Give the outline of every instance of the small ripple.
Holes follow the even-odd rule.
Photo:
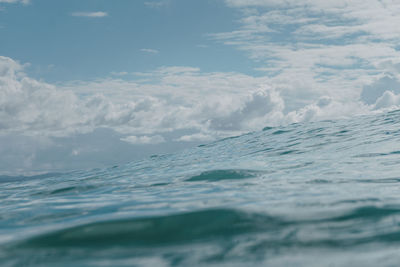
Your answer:
[[[393,178],[386,178],[368,179],[360,179],[356,180],[357,182],[362,183],[378,183],[376,184],[385,183],[398,183],[400,182],[400,178],[395,177]]]
[[[331,184],[332,182],[332,181],[324,179],[316,179],[308,181],[305,183],[310,184]]]
[[[283,169],[298,169],[309,166],[315,163],[313,162],[307,162],[303,163],[294,165],[287,166],[282,168]]]
[[[54,178],[63,175],[63,173],[46,173],[44,174],[28,176],[16,176],[0,175],[0,183],[16,182],[33,180],[37,179]]]
[[[359,154],[353,157],[358,158],[363,158],[378,157],[390,155],[387,153],[366,153],[362,154]]]
[[[364,206],[351,211],[346,214],[334,218],[330,218],[329,221],[345,221],[358,219],[369,220],[377,221],[383,218],[383,217],[387,217],[393,215],[399,215],[400,213],[400,209],[397,207],[392,207],[388,206],[386,207],[368,206]]]
[[[362,199],[350,199],[338,201],[332,204],[334,207],[334,205],[349,204],[367,203],[370,202],[378,202],[381,200],[377,198],[364,198]]]
[[[256,170],[240,169],[226,169],[224,170],[215,170],[202,172],[201,174],[194,176],[193,176],[186,180],[187,181],[210,181],[233,180],[239,180],[244,179],[253,178],[258,176],[264,172]]]
[[[276,135],[284,134],[292,131],[289,130],[278,130],[274,132],[271,134]]]
[[[264,127],[262,131],[268,131],[272,129],[274,129],[274,127],[272,127],[266,126],[268,127]]]
[[[77,194],[81,193],[97,188],[96,186],[92,185],[79,185],[77,186],[71,186],[61,187],[56,189],[50,190],[43,190],[43,191],[32,194],[32,195],[37,196],[50,196],[66,194]]]
[[[171,183],[154,183],[156,184],[151,184],[150,187],[154,187],[165,186],[169,185]]]
[[[299,154],[303,153],[302,151],[298,150],[285,150],[287,151],[279,152],[278,155],[282,155],[281,156],[283,155],[294,154]]]

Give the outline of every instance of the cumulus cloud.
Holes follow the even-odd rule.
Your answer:
[[[197,133],[196,134],[188,135],[184,135],[176,139],[175,140],[175,141],[180,142],[185,142],[202,141],[211,141],[214,139],[213,136],[209,135],[210,134]]]
[[[99,18],[108,16],[108,13],[100,11],[96,11],[98,12],[75,12],[71,14],[72,16],[79,17],[95,18]]]
[[[374,104],[376,100],[385,90],[375,90],[375,95],[365,86],[378,80],[386,73],[399,73],[400,52],[397,48],[400,41],[400,28],[394,26],[400,24],[400,18],[397,14],[400,10],[400,3],[388,0],[381,1],[377,0],[335,1],[295,0],[280,1],[276,0],[225,0],[226,5],[235,9],[242,15],[238,18],[239,27],[231,31],[213,33],[209,35],[212,39],[234,47],[244,52],[260,66],[256,69],[272,78],[268,81],[278,88],[285,101],[287,111],[297,110],[302,107],[316,101],[321,97],[328,96],[340,102],[345,102],[349,99],[356,101],[362,93],[362,100],[366,100],[369,105]],[[366,94],[371,98],[367,101]]]
[[[364,103],[357,101],[353,101],[343,102],[334,100],[328,97],[322,97],[317,101],[302,108],[288,113],[284,119],[287,123],[293,123],[313,121],[333,119],[349,118],[355,116],[361,115],[365,115],[371,113],[372,106],[365,105]]]
[[[154,135],[156,136],[128,136],[121,139],[123,141],[133,144],[157,144],[164,143],[165,141],[165,140],[162,136],[158,135]]]
[[[371,84],[365,85],[361,93],[360,98],[365,103],[370,105],[375,103],[378,99],[380,97],[387,91],[389,91],[395,93],[400,93],[400,81],[395,77],[397,76],[390,75],[386,75]]]
[[[121,135],[120,140],[133,144],[159,144],[165,142],[166,138],[180,142],[206,141],[258,130],[268,125],[273,126],[296,122],[345,117],[361,114],[366,114],[374,110],[400,104],[398,96],[390,90],[382,93],[372,105],[358,100],[358,97],[346,101],[327,95],[311,101],[297,109],[288,110],[286,106],[287,99],[278,86],[268,85],[270,81],[262,77],[254,77],[237,73],[203,73],[198,68],[184,67],[163,67],[150,72],[137,74],[138,80],[125,81],[118,79],[108,79],[89,82],[76,82],[54,85],[30,78],[24,72],[24,65],[6,57],[0,57],[0,135],[10,135],[14,134],[47,137],[65,137],[77,134],[89,133],[97,129],[110,129]]]
[[[262,127],[266,115],[282,110],[283,103],[278,94],[271,88],[259,89],[264,80],[240,74],[230,73],[202,73],[197,68],[183,67],[164,67],[148,73],[142,73],[141,82],[109,79],[90,82],[75,82],[57,86],[29,78],[23,73],[24,66],[9,58],[0,56],[0,133],[10,133],[14,132],[46,136],[66,136],[76,133],[90,132],[97,128],[110,128],[122,134],[140,137],[124,139],[128,141],[135,142],[150,140],[139,136],[154,136],[181,129],[194,129],[200,132],[210,132],[215,137],[228,135]],[[240,119],[234,122],[234,116]]]
[[[390,91],[385,91],[382,96],[378,98],[374,106],[376,110],[377,109],[380,109],[397,108],[400,106],[400,94],[397,95]]]
[[[230,99],[223,105],[218,102],[220,112],[214,115],[210,114],[207,122],[210,129],[218,131],[233,131],[231,132],[239,131],[246,128],[248,131],[260,129],[260,125],[273,124],[279,124],[279,122],[283,116],[284,103],[278,92],[277,92],[272,88],[265,87],[255,92],[250,95],[246,96],[244,101],[236,103],[234,98]],[[213,112],[216,109],[208,105],[204,111],[205,114],[209,110]]]
[[[158,50],[154,49],[146,48],[140,49],[141,53],[142,52],[153,54],[158,54],[159,52]]]

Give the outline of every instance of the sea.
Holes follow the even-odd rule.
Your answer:
[[[230,266],[400,266],[400,110],[389,112],[346,119],[301,123],[278,127],[266,127],[262,130],[220,140],[172,154],[152,156],[142,160],[101,169],[71,171],[62,173],[49,173],[33,176],[0,176],[0,266]]]

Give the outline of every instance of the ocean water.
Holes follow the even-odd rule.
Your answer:
[[[26,177],[0,177],[0,266],[398,266],[400,262],[400,110],[387,113],[344,120],[315,122],[278,127],[217,141],[175,154],[156,156],[124,165],[101,169]]]

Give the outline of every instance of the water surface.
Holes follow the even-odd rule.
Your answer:
[[[0,261],[2,266],[350,266],[397,266],[400,260],[400,110],[388,113],[345,120],[297,124],[275,128],[267,127],[262,131],[222,140],[172,155],[154,156],[147,159],[105,169],[49,174],[31,177],[0,177]]]

